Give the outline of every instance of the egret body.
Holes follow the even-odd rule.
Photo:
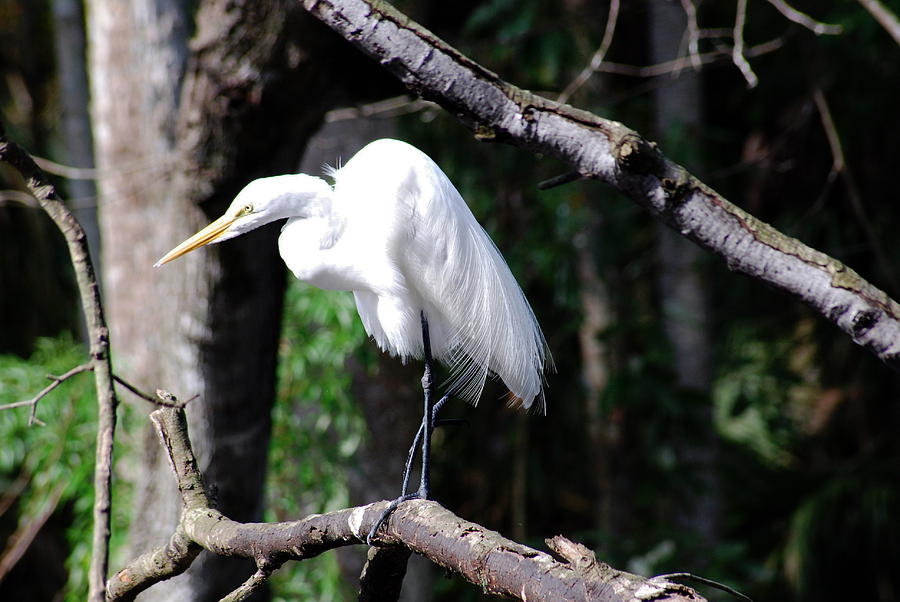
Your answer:
[[[501,255],[444,172],[426,154],[401,141],[384,139],[371,142],[342,167],[332,171],[334,186],[320,178],[303,174],[282,175],[253,180],[239,193],[224,215],[159,259],[157,267],[203,245],[224,241],[276,220],[288,218],[279,238],[280,255],[297,278],[323,289],[352,291],[365,330],[384,351],[403,359],[424,357],[422,315],[427,320],[433,357],[450,367],[452,395],[476,402],[489,374],[498,376],[522,405],[544,411],[543,372],[549,361],[544,338],[530,306]]]
[[[544,338],[531,308],[500,253],[442,170],[424,153],[401,141],[385,139],[370,143],[341,168],[332,171],[333,187],[320,178],[298,173],[252,180],[237,196],[224,215],[162,257],[157,267],[201,246],[226,240],[276,220],[287,218],[278,242],[282,259],[298,279],[324,289],[352,291],[365,329],[383,350],[404,358],[425,358],[423,420],[408,455],[401,496],[391,504],[368,534],[369,543],[392,510],[405,499],[429,497],[430,440],[436,412],[451,395],[477,402],[488,374],[499,376],[511,392],[513,400],[544,412],[543,370],[550,361]],[[451,381],[445,396],[437,401],[432,376],[433,357],[451,367]],[[406,494],[414,453],[422,442],[421,484],[417,492]]]

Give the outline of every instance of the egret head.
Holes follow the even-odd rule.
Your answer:
[[[291,174],[257,179],[246,185],[236,197],[223,215],[164,255],[154,266],[158,267],[204,245],[218,243],[235,237],[276,220],[291,217],[307,217],[317,212],[325,200],[330,199],[332,187],[320,178],[303,174]]]

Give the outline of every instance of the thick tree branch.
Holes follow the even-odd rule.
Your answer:
[[[175,472],[184,507],[179,526],[167,545],[134,560],[109,580],[108,600],[130,600],[151,585],[185,571],[201,547],[217,554],[252,559],[259,570],[226,599],[242,600],[287,560],[303,560],[341,546],[361,544],[389,502],[380,502],[283,523],[240,523],[229,519],[212,507],[190,446],[183,409],[169,407],[156,410],[151,416]],[[618,571],[596,561],[589,552],[581,552],[576,560],[563,554],[564,562],[554,560],[550,555],[513,542],[476,524],[461,519],[433,501],[414,500],[400,505],[380,533],[380,545],[401,547],[425,556],[438,565],[457,573],[489,593],[527,600],[642,600],[651,591],[654,600],[687,602],[703,600],[694,590],[660,579],[647,579]],[[379,553],[374,557],[393,566],[390,556],[401,557],[404,552]],[[365,599],[390,599],[382,592],[373,592],[371,582],[363,590],[373,596]],[[570,548],[584,550],[570,542]]]
[[[94,488],[92,551],[89,579],[90,586],[89,601],[98,602],[104,599],[108,566],[108,552],[110,535],[111,475],[117,400],[114,388],[112,369],[109,353],[109,335],[102,308],[99,287],[90,258],[85,233],[40,169],[23,149],[6,138],[5,132],[0,125],[0,160],[8,163],[22,175],[29,190],[64,235],[75,272],[90,343],[91,368],[94,373],[98,407],[98,417]]]
[[[479,139],[503,141],[566,161],[582,174],[610,184],[678,232],[725,260],[729,268],[760,280],[803,301],[889,365],[900,368],[900,305],[840,262],[776,230],[731,203],[662,154],[653,143],[621,124],[544,98],[513,86],[468,58],[384,2],[373,0],[301,0],[304,7],[403,81],[413,91],[441,105],[468,125]]]

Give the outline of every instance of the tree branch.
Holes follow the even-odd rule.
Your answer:
[[[894,13],[878,0],[858,0],[861,5],[868,10],[873,17],[889,34],[900,45],[900,21]]]
[[[30,399],[6,404],[0,405],[0,411],[22,407],[31,406],[31,413],[29,419],[29,427],[36,422],[40,422],[36,417],[36,410],[38,403],[58,386],[70,378],[85,371],[89,371],[93,369],[93,364],[87,363],[76,367],[59,376],[47,375],[51,380],[51,384],[44,388],[36,395]]]
[[[810,30],[817,35],[827,34],[828,35],[837,35],[842,33],[843,29],[841,25],[835,25],[823,23],[812,18],[808,15],[792,7],[783,0],[768,0],[769,3],[780,12],[785,18]]]
[[[190,446],[184,410],[166,407],[150,414],[175,472],[184,507],[178,527],[167,545],[135,559],[109,580],[107,600],[130,600],[153,584],[185,571],[202,547],[219,555],[247,558],[255,561],[259,570],[225,599],[242,600],[287,560],[304,560],[338,547],[361,544],[389,502],[384,501],[283,523],[241,523],[228,519],[212,506]],[[400,504],[379,534],[379,545],[401,547],[419,554],[481,587],[484,592],[526,600],[638,600],[651,591],[654,600],[691,602],[703,600],[694,590],[659,578],[649,579],[621,572],[595,561],[581,566],[568,557],[561,563],[547,554],[511,541],[474,523],[463,520],[433,501],[416,500]],[[403,553],[390,547],[377,551],[375,557],[392,565]],[[382,591],[366,599],[389,599]]]
[[[600,67],[612,43],[617,22],[620,5],[619,0],[611,0],[604,35],[599,48],[593,55],[589,63],[579,74],[563,91],[556,100],[563,104],[582,86],[587,82],[590,78]]]
[[[733,30],[733,40],[732,59],[735,65],[739,68],[747,83],[747,88],[751,89],[756,87],[758,83],[758,79],[749,63],[744,55],[744,40],[743,36],[746,17],[746,8],[747,0],[737,0],[736,18]]]
[[[98,602],[104,600],[109,553],[112,457],[117,405],[109,353],[109,335],[102,309],[99,287],[89,255],[85,233],[42,172],[22,148],[7,139],[5,132],[0,125],[0,160],[8,163],[22,175],[30,192],[53,220],[65,238],[76,277],[90,342],[91,367],[94,373],[98,407],[97,443],[94,482],[95,495],[93,513],[92,555],[89,576],[89,601]]]
[[[807,303],[852,338],[894,368],[900,367],[900,304],[840,262],[776,230],[731,203],[662,154],[655,145],[622,124],[550,100],[515,87],[468,58],[384,2],[361,0],[301,0],[306,9],[393,73],[411,90],[441,105],[470,127],[478,139],[506,142],[567,161],[581,174],[610,184],[678,232],[723,258],[730,269],[756,278]]]

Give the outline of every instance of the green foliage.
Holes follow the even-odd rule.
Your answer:
[[[270,456],[267,520],[290,520],[347,506],[349,502],[346,483],[347,473],[365,432],[364,425],[350,394],[351,379],[345,363],[367,340],[357,314],[352,294],[320,290],[293,280],[288,287],[280,351],[278,399],[273,412],[273,435]],[[305,599],[340,600],[346,599],[334,554],[327,554],[320,558],[287,566],[272,579],[275,600]]]
[[[92,522],[94,456],[96,433],[96,405],[92,376],[86,373],[69,379],[41,401],[36,416],[45,426],[28,426],[30,408],[26,407],[0,412],[0,491],[14,497],[19,527],[26,525],[48,512],[63,515],[70,521],[66,533],[69,551],[66,567],[68,571],[66,600],[83,600],[86,596]],[[11,355],[0,355],[0,405],[29,399],[49,384],[48,374],[59,375],[87,360],[83,347],[67,336],[54,339],[39,339],[34,354],[27,360]],[[120,486],[114,493],[114,547],[121,545],[126,532],[129,490]]]
[[[714,386],[713,399],[716,427],[722,436],[752,450],[767,463],[786,467],[791,461],[791,449],[798,436],[798,428],[786,411],[790,406],[792,387],[801,384],[798,376],[790,371],[789,359],[794,349],[791,340],[764,340],[757,338],[750,329],[736,327],[729,338],[728,349],[729,366],[721,372]]]

